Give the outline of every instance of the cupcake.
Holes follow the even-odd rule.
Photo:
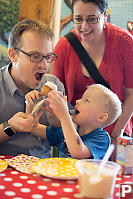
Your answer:
[[[56,86],[53,82],[47,81],[43,86],[41,90],[41,93],[42,95],[47,97],[49,92],[52,90],[56,90],[57,92],[57,84]]]

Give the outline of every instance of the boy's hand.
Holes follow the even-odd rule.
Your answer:
[[[63,96],[63,94],[61,92],[52,90],[48,95],[48,98],[46,100],[48,106],[57,117],[59,120],[65,116],[66,112],[68,112],[67,100],[66,96]]]

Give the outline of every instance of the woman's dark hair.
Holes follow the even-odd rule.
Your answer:
[[[107,11],[108,7],[108,0],[72,0],[72,8],[74,6],[76,2],[81,1],[84,3],[89,3],[90,2],[96,4],[99,8],[101,12],[101,13],[105,13]]]

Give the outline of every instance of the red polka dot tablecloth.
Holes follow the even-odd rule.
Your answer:
[[[1,172],[0,173],[0,199],[76,199],[80,198],[84,198],[80,196],[78,192],[78,184],[77,180],[63,180],[53,179],[42,176],[38,174],[29,174],[23,173],[14,169],[15,168],[8,167],[7,169]],[[119,188],[121,183],[132,184],[133,182],[133,175],[125,175],[127,176],[117,177],[113,199],[119,199],[120,197]],[[0,159],[7,159],[11,157],[5,156],[0,156]]]

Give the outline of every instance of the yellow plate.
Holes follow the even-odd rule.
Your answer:
[[[42,159],[32,164],[30,167],[31,172],[36,173],[43,175],[47,177],[59,179],[69,179],[69,180],[73,179],[77,179],[78,177],[78,172],[75,166],[76,161],[77,161],[76,159],[66,158],[49,158],[45,159]]]
[[[7,167],[8,165],[9,164],[5,161],[1,159],[0,160],[0,172],[4,171]]]

